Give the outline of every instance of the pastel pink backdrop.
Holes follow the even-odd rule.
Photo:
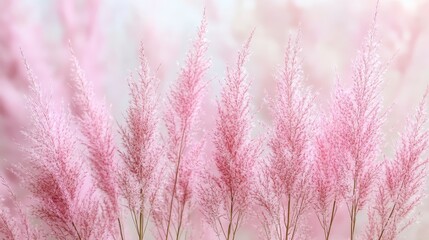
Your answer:
[[[137,65],[139,42],[144,44],[149,61],[152,66],[159,66],[157,73],[162,81],[163,92],[175,78],[190,45],[205,6],[208,20],[209,55],[213,66],[208,73],[211,85],[206,99],[216,99],[220,93],[220,84],[225,74],[225,66],[231,63],[240,46],[255,28],[255,33],[250,47],[251,55],[247,67],[252,84],[252,99],[259,121],[270,122],[270,116],[264,102],[264,98],[274,92],[274,74],[276,68],[281,62],[288,35],[300,29],[302,42],[304,71],[307,85],[317,92],[318,104],[325,106],[329,100],[332,88],[338,76],[347,85],[351,62],[373,18],[376,4],[374,0],[351,1],[331,0],[253,0],[231,1],[164,0],[150,1],[129,0],[125,1],[104,0],[74,1],[0,0],[0,157],[3,173],[13,182],[14,177],[9,170],[13,162],[21,161],[22,157],[17,145],[23,141],[20,132],[28,122],[23,96],[28,91],[21,51],[44,86],[51,88],[56,99],[69,102],[73,90],[70,86],[69,45],[73,48],[87,77],[94,85],[100,99],[106,100],[115,121],[123,123],[128,97],[127,76]],[[415,107],[429,81],[428,59],[429,53],[429,15],[429,0],[380,0],[377,23],[383,59],[392,61],[385,77],[383,97],[388,116],[384,129],[386,140],[385,152],[390,156],[397,137],[396,129],[401,129],[405,119],[404,113]],[[420,222],[409,229],[403,239],[427,239],[429,220],[429,199],[419,208],[422,212]],[[211,100],[206,100],[202,124],[209,128],[214,127],[211,115],[215,105]],[[345,214],[337,218],[336,228],[340,230]],[[251,234],[249,230],[242,233],[250,238]],[[318,231],[318,224],[314,222],[314,231]]]

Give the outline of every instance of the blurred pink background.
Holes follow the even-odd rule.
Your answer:
[[[158,73],[165,91],[176,76],[200,21],[205,6],[208,19],[209,52],[212,64],[209,74],[211,81],[209,96],[206,104],[207,126],[211,125],[213,120],[208,114],[218,96],[226,65],[232,62],[236,52],[254,28],[255,33],[251,47],[252,54],[247,67],[251,80],[254,106],[260,120],[269,122],[269,115],[263,99],[272,92],[275,70],[282,61],[283,52],[288,36],[300,29],[303,49],[303,62],[307,85],[318,93],[318,102],[323,108],[328,103],[338,74],[342,83],[347,84],[351,62],[373,18],[376,0],[345,1],[337,0],[210,0],[203,1],[191,0],[123,0],[119,1],[109,0],[0,0],[0,157],[3,174],[13,181],[13,175],[9,170],[12,164],[22,160],[18,145],[23,141],[20,132],[28,121],[23,97],[27,91],[26,75],[21,51],[43,85],[51,89],[57,100],[69,102],[71,96],[69,62],[69,43],[81,62],[86,75],[95,85],[100,98],[104,98],[111,107],[112,115],[116,122],[122,123],[128,100],[127,76],[137,65],[138,46],[142,41],[151,65],[160,67]],[[382,0],[379,5],[378,18],[378,36],[381,40],[383,60],[392,61],[385,77],[384,89],[385,109],[389,111],[385,126],[386,156],[392,156],[392,150],[407,113],[415,107],[429,81],[429,24],[429,0]],[[429,199],[425,199],[427,203],[419,208],[422,212],[420,222],[409,229],[403,239],[427,239],[429,232]]]

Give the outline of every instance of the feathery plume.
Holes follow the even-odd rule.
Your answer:
[[[73,78],[73,82],[75,89],[75,93],[73,101],[80,129],[85,138],[85,145],[88,150],[88,157],[92,165],[97,185],[105,194],[105,213],[111,229],[114,231],[119,213],[118,188],[116,180],[117,171],[114,153],[116,150],[112,134],[110,119],[106,106],[96,100],[92,84],[86,79],[77,59],[72,50],[71,60],[74,73]]]
[[[158,99],[156,91],[159,83],[151,71],[144,53],[143,47],[141,47],[140,54],[140,65],[138,73],[138,80],[129,81],[130,92],[131,98],[129,107],[127,111],[126,126],[120,128],[124,150],[119,153],[125,165],[120,170],[121,191],[128,204],[139,239],[143,239],[146,233],[147,225],[152,214],[154,200],[160,183],[157,171],[162,154],[159,144],[158,126],[159,118],[157,109],[158,105]]]
[[[19,203],[15,195],[12,190],[6,182],[1,176],[0,178],[1,184],[5,187],[12,205],[10,209],[5,207],[0,210],[0,237],[3,239],[8,240],[29,239],[33,240],[42,239],[40,232],[36,226],[30,226],[29,218],[26,213],[23,205]]]
[[[412,223],[412,213],[419,204],[423,196],[424,188],[424,183],[427,176],[427,166],[428,160],[422,156],[428,149],[429,132],[426,128],[428,118],[426,110],[426,102],[429,89],[427,89],[425,95],[420,103],[414,118],[409,118],[407,126],[403,134],[398,145],[394,161],[387,162],[385,166],[383,177],[377,192],[375,205],[371,210],[369,214],[370,219],[368,228],[366,233],[368,239],[384,240],[385,239],[396,239],[400,233]]]
[[[25,134],[31,144],[26,149],[32,167],[22,174],[28,185],[30,191],[37,201],[35,205],[35,215],[41,219],[49,229],[52,235],[58,239],[103,239],[105,235],[103,223],[99,219],[99,203],[94,197],[94,189],[87,180],[82,167],[81,158],[76,155],[77,146],[70,115],[66,110],[53,104],[48,97],[43,94],[31,71],[27,65],[32,95],[27,101],[32,114],[33,126]]]
[[[238,230],[243,221],[249,213],[249,209],[251,201],[251,192],[253,188],[254,171],[253,167],[260,152],[260,146],[257,142],[250,139],[251,127],[250,103],[249,88],[250,84],[247,80],[247,75],[245,71],[244,65],[249,54],[249,46],[253,33],[252,33],[238,54],[238,58],[234,68],[228,68],[225,83],[218,106],[218,116],[214,138],[215,151],[213,158],[218,174],[205,177],[204,181],[206,185],[200,192],[199,196],[202,207],[202,211],[208,222],[214,229],[217,235],[221,236],[225,239],[235,239]]]
[[[186,224],[186,219],[191,209],[193,194],[193,178],[196,176],[194,172],[199,156],[192,153],[200,151],[201,145],[196,142],[193,137],[197,128],[197,114],[205,86],[204,77],[205,73],[209,67],[209,63],[205,56],[207,49],[207,45],[205,37],[207,23],[205,13],[198,31],[198,35],[193,44],[192,50],[188,53],[185,65],[180,74],[178,81],[171,92],[169,98],[169,106],[165,116],[168,138],[167,158],[174,169],[167,177],[167,185],[164,199],[167,206],[159,207],[155,215],[157,225],[161,235],[163,235],[165,240],[169,239],[169,237],[180,238]],[[175,225],[174,230],[171,225]]]
[[[311,175],[312,148],[314,127],[313,104],[313,98],[310,91],[302,87],[302,71],[299,56],[300,49],[298,45],[299,37],[295,41],[289,40],[285,54],[284,65],[277,78],[277,97],[270,102],[273,115],[273,132],[269,144],[271,152],[268,160],[262,167],[262,172],[260,178],[260,189],[256,195],[259,204],[262,210],[262,221],[267,239],[294,239],[299,238],[306,233],[302,226],[304,214],[310,205],[311,184],[308,180]]]
[[[313,176],[314,192],[314,208],[316,215],[323,230],[325,239],[328,240],[330,237],[334,219],[338,208],[344,195],[345,188],[344,177],[345,179],[343,166],[341,163],[341,149],[337,143],[337,139],[335,137],[335,127],[330,120],[325,117],[320,121],[319,126],[320,131],[316,137],[315,148],[315,159]]]
[[[364,238],[377,240],[397,238],[414,220],[414,212],[424,196],[424,182],[428,174],[426,152],[429,146],[428,116],[426,112],[428,89],[414,116],[409,118],[407,126],[401,135],[393,160],[378,163],[384,117],[381,98],[382,76],[386,68],[379,59],[374,24],[352,66],[352,85],[349,89],[338,85],[333,95],[331,109],[318,119],[316,115],[313,93],[303,85],[299,38],[289,40],[285,54],[284,63],[276,77],[276,96],[268,101],[273,118],[273,126],[267,137],[267,155],[262,158],[262,141],[251,136],[253,119],[251,111],[250,85],[245,68],[253,32],[239,53],[234,66],[228,68],[221,94],[217,104],[216,126],[213,132],[213,151],[209,156],[205,143],[206,135],[199,133],[200,107],[208,82],[204,79],[208,68],[206,34],[206,19],[204,15],[196,38],[176,82],[170,92],[164,117],[159,116],[161,107],[157,91],[160,83],[150,68],[142,48],[140,54],[140,67],[136,77],[130,76],[130,100],[124,124],[119,129],[122,140],[122,149],[118,151],[121,161],[117,163],[115,155],[116,148],[107,106],[96,98],[93,85],[98,72],[88,71],[90,82],[86,80],[76,56],[72,56],[74,96],[72,101],[75,118],[71,116],[69,108],[55,98],[44,93],[26,63],[25,67],[29,76],[31,95],[26,99],[32,123],[23,134],[27,141],[23,147],[28,161],[17,169],[29,191],[29,202],[20,202],[9,187],[3,181],[6,203],[0,211],[0,238],[9,240],[34,239],[84,240],[99,239],[125,239],[126,230],[121,219],[122,211],[129,211],[139,240],[155,235],[156,239],[169,240],[212,238],[235,240],[246,220],[253,216],[261,221],[263,238],[285,240],[308,239],[307,215],[312,211],[319,221],[326,240],[332,238],[337,228],[332,226],[338,209],[348,209],[350,220],[350,240],[356,239],[358,216],[367,207],[369,221]],[[18,95],[7,93],[16,85],[9,80],[0,97],[0,102],[9,104],[3,107],[3,116],[17,119],[10,104]],[[69,25],[69,34],[80,28],[68,11],[74,11],[74,5],[64,1],[63,22]],[[97,22],[93,14],[85,34],[97,43],[98,34],[92,31]],[[5,77],[22,78],[21,68],[5,68]],[[202,226],[191,221],[197,206],[205,219]],[[81,58],[83,67],[92,65],[90,52],[82,52]],[[99,9],[98,0],[91,0],[92,10]],[[161,119],[165,121],[165,130],[159,126]],[[5,7],[11,6],[12,1],[8,0]],[[14,57],[10,66],[16,66]],[[203,163],[204,156],[211,160]],[[6,36],[7,43],[13,38]],[[0,24],[8,23],[2,18]],[[127,206],[120,206],[122,200]],[[165,131],[165,139],[160,135]]]
[[[382,83],[382,76],[385,70],[385,66],[381,62],[377,51],[379,43],[375,38],[376,29],[374,25],[366,39],[353,64],[353,84],[352,89],[348,90],[339,87],[334,98],[334,125],[337,129],[337,133],[335,137],[339,139],[339,145],[343,150],[342,163],[345,169],[347,186],[345,196],[350,218],[350,238],[353,240],[355,235],[357,215],[359,211],[363,209],[367,202],[374,185],[375,174],[376,166],[375,162],[378,156],[379,146],[382,141],[381,132],[381,126],[384,121],[384,114],[382,110],[381,92],[380,87]]]

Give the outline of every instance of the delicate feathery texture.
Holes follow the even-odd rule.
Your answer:
[[[400,233],[412,223],[414,219],[412,213],[420,203],[424,193],[424,185],[427,174],[427,167],[428,159],[424,155],[428,149],[429,132],[426,126],[428,121],[427,106],[426,102],[429,89],[427,89],[424,97],[420,103],[416,113],[414,117],[408,119],[408,123],[397,147],[394,161],[386,162],[382,179],[378,188],[375,204],[372,208],[369,214],[369,223],[366,234],[366,239],[384,240],[397,239]]]
[[[381,126],[384,121],[384,114],[382,110],[381,90],[382,78],[386,65],[381,63],[378,53],[379,42],[376,39],[375,19],[374,25],[368,34],[362,47],[353,63],[353,73],[352,77],[353,83],[351,90],[338,87],[334,99],[333,107],[334,109],[334,125],[337,128],[335,137],[339,139],[338,145],[343,149],[342,158],[342,163],[345,169],[347,188],[345,195],[346,202],[350,216],[350,238],[353,240],[356,232],[356,221],[358,212],[363,209],[367,202],[374,186],[376,162],[382,138]]]
[[[298,239],[305,236],[304,212],[310,207],[311,193],[311,181],[307,180],[311,178],[312,162],[312,147],[315,125],[313,97],[310,91],[302,86],[302,70],[299,55],[300,50],[298,37],[289,40],[285,54],[284,65],[279,71],[277,78],[277,96],[269,102],[273,115],[273,131],[269,141],[270,156],[268,160],[261,165],[260,185],[255,197],[262,209],[261,218],[267,239]]]
[[[26,104],[31,115],[19,122],[31,122],[24,134],[27,142],[17,139],[28,161],[24,164],[13,162],[20,157],[5,158],[18,165],[15,171],[29,191],[20,193],[15,187],[0,188],[1,195],[5,195],[0,214],[0,238],[11,240],[31,239],[98,240],[137,238],[141,240],[151,238],[165,240],[176,239],[273,239],[346,238],[339,224],[350,216],[350,239],[361,238],[356,223],[370,219],[363,239],[396,239],[414,220],[414,211],[422,201],[424,181],[427,177],[427,152],[429,136],[426,107],[427,93],[401,137],[392,161],[378,162],[380,146],[383,142],[381,127],[384,120],[381,103],[381,83],[385,66],[378,58],[374,27],[370,32],[353,65],[352,86],[347,88],[337,85],[329,110],[316,116],[316,102],[310,89],[304,87],[301,66],[299,40],[289,39],[283,64],[277,76],[277,94],[268,102],[273,118],[272,127],[264,137],[268,143],[252,137],[253,125],[257,120],[252,115],[250,92],[245,65],[248,58],[251,36],[239,53],[235,65],[227,69],[224,86],[217,104],[214,129],[207,135],[202,128],[200,107],[211,107],[202,104],[208,84],[204,77],[210,63],[206,58],[206,20],[204,16],[195,40],[165,105],[160,101],[158,72],[152,72],[142,49],[140,53],[140,67],[136,75],[129,78],[130,98],[124,124],[119,127],[123,148],[116,149],[107,107],[97,97],[97,75],[90,69],[87,73],[89,83],[85,78],[75,56],[71,57],[73,88],[68,95],[61,81],[48,81],[48,74],[38,74],[44,81],[36,81],[27,65],[16,67],[16,58],[6,62],[6,68],[0,67],[0,81],[7,82],[0,95],[0,116],[10,116],[8,121],[17,120],[12,103],[20,97],[13,82],[28,70],[31,93]],[[91,45],[98,42],[92,32],[96,23],[94,15],[88,16],[91,27],[81,29],[80,18],[69,18],[75,4],[62,0],[63,21],[68,25],[67,32],[81,31],[91,39]],[[94,56],[92,50],[77,53],[84,70],[90,67]],[[324,233],[309,230],[318,219]],[[57,99],[60,95],[71,101],[72,110]],[[9,38],[6,33],[6,45],[17,46],[11,39],[21,39],[24,35]],[[46,95],[42,89],[48,83],[56,95]],[[0,15],[0,25],[7,25],[7,15]],[[100,0],[91,0],[87,3],[98,9]],[[4,136],[14,140],[16,129],[7,129],[13,133]],[[16,85],[26,90],[25,81],[17,81]],[[6,0],[3,5],[8,9],[14,1]],[[57,70],[60,80],[66,71]],[[116,163],[115,150],[121,156]],[[250,233],[243,228],[253,225]],[[262,236],[250,235],[259,230]],[[133,226],[138,234],[130,234]]]
[[[326,117],[322,117],[318,125],[319,131],[316,137],[315,148],[315,159],[313,176],[312,180],[314,185],[314,195],[313,204],[316,215],[323,230],[325,239],[330,239],[334,219],[344,195],[345,187],[344,180],[345,178],[343,165],[341,163],[341,149],[337,143],[337,138],[335,138],[335,126],[333,126],[332,121]]]
[[[33,63],[33,69],[41,78],[41,85],[45,84],[45,80],[51,74],[48,70],[48,66],[44,60],[46,52],[43,48],[43,43],[38,24],[29,21],[22,17],[27,15],[29,8],[24,7],[22,2],[10,0],[0,1],[0,8],[2,12],[0,19],[0,106],[0,170],[13,189],[15,184],[19,182],[18,178],[12,173],[15,171],[13,163],[20,162],[24,157],[21,151],[16,147],[16,143],[26,144],[21,133],[22,127],[30,124],[27,110],[22,107],[25,103],[22,95],[28,92],[28,84],[25,67],[22,64],[21,50],[26,51],[26,58]],[[9,160],[11,161],[3,161],[3,158]]]
[[[42,239],[42,236],[40,232],[37,228],[37,226],[31,225],[27,214],[23,205],[19,203],[14,193],[11,188],[7,185],[5,180],[0,177],[0,182],[6,189],[9,198],[11,202],[11,206],[7,207],[3,206],[0,212],[0,238],[7,240],[13,240],[24,239],[33,240]]]
[[[226,239],[235,239],[238,230],[243,221],[249,214],[251,203],[254,178],[254,164],[257,160],[261,150],[260,145],[257,141],[251,139],[251,134],[252,120],[250,112],[250,105],[249,86],[250,86],[244,66],[247,60],[249,53],[249,46],[253,33],[248,39],[238,54],[237,60],[233,68],[227,68],[227,74],[218,107],[218,114],[214,136],[214,144],[215,148],[213,156],[213,160],[217,173],[208,175],[204,179],[205,186],[203,186],[199,194],[202,211],[208,223],[212,226],[219,237]]]
[[[28,69],[31,86],[31,95],[27,102],[32,115],[33,125],[24,133],[30,143],[25,149],[28,154],[30,167],[22,175],[30,191],[35,198],[34,211],[35,216],[41,219],[48,229],[51,236],[60,239],[106,239],[104,222],[99,220],[99,203],[94,197],[94,188],[87,179],[86,173],[83,169],[81,158],[76,154],[77,144],[70,115],[63,107],[55,105],[41,90],[29,68]]]
[[[101,5],[99,0],[91,0],[81,3],[74,1],[61,0],[52,2],[52,6],[49,10],[52,22],[46,22],[41,19],[34,18],[37,14],[33,6],[27,2],[23,2],[11,0],[0,0],[0,7],[2,13],[0,17],[0,140],[0,158],[9,159],[14,161],[0,161],[0,169],[4,174],[12,188],[20,180],[13,174],[14,164],[25,158],[16,146],[16,143],[26,144],[21,133],[22,127],[30,126],[27,109],[22,107],[25,103],[22,96],[28,93],[28,84],[25,67],[21,63],[21,51],[25,52],[26,58],[32,64],[32,68],[39,78],[39,83],[42,87],[47,86],[53,89],[52,93],[54,102],[64,98],[66,102],[72,102],[69,98],[72,94],[70,84],[64,84],[70,77],[69,71],[70,67],[68,63],[67,45],[70,40],[74,42],[76,52],[87,75],[94,85],[97,93],[101,93],[100,82],[106,79],[102,75],[102,66],[101,55],[106,37],[100,29],[100,9]],[[49,32],[48,27],[54,25],[65,31],[58,31],[54,41],[49,40],[43,35]],[[35,4],[39,7],[45,4]],[[48,81],[53,78],[56,81]]]
[[[159,163],[163,156],[159,142],[158,126],[159,122],[158,102],[159,100],[157,93],[159,81],[150,70],[142,45],[140,52],[140,66],[138,72],[138,79],[129,82],[131,100],[127,111],[126,126],[120,128],[124,150],[120,150],[120,155],[123,161],[124,165],[120,170],[120,181],[121,191],[128,204],[128,207],[132,213],[133,220],[140,240],[143,239],[146,232],[145,230],[152,213],[154,201],[160,185]]]
[[[164,118],[167,130],[167,151],[168,166],[171,167],[166,180],[167,184],[163,199],[159,200],[157,209],[154,213],[155,221],[160,235],[167,240],[169,237],[177,239],[181,236],[187,223],[187,217],[193,205],[193,188],[195,173],[199,156],[193,153],[199,153],[202,146],[195,140],[194,136],[198,127],[198,122],[197,115],[206,84],[204,76],[210,64],[205,55],[207,51],[207,43],[205,38],[207,22],[204,14],[196,39],[193,43],[192,49],[188,52],[185,65],[182,69],[179,77],[168,98],[168,102],[167,111]]]
[[[119,213],[119,209],[118,188],[116,179],[117,169],[115,158],[115,154],[116,148],[113,140],[111,123],[107,107],[103,104],[97,101],[92,84],[86,79],[77,59],[72,51],[71,63],[74,71],[73,78],[73,82],[75,89],[74,101],[73,102],[80,129],[85,138],[84,143],[88,151],[88,157],[93,167],[94,176],[97,186],[104,192],[105,198],[105,211],[107,219],[111,225],[112,231],[114,231]]]

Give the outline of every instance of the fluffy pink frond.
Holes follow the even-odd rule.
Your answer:
[[[207,23],[204,15],[197,37],[193,44],[192,50],[188,52],[185,65],[182,69],[178,79],[169,96],[169,107],[166,114],[165,119],[168,132],[169,140],[174,148],[177,148],[182,139],[186,143],[188,138],[190,138],[202,96],[202,92],[206,84],[204,81],[204,76],[209,67],[209,62],[205,56],[208,46],[205,38]],[[169,157],[175,161],[177,160],[177,156],[171,156]],[[177,155],[177,151],[172,151],[176,155]]]
[[[209,67],[209,62],[205,56],[207,49],[207,43],[205,38],[207,21],[204,14],[196,39],[193,43],[192,49],[188,52],[185,64],[181,71],[177,82],[173,88],[168,98],[169,104],[165,117],[165,122],[167,130],[167,149],[166,149],[169,167],[171,167],[166,180],[167,184],[163,200],[159,202],[163,206],[157,207],[158,211],[154,212],[158,228],[166,240],[170,236],[181,236],[187,221],[187,217],[193,205],[193,193],[192,172],[199,169],[192,169],[199,165],[195,164],[199,157],[193,154],[194,150],[199,145],[194,138],[195,133],[198,128],[198,121],[197,116],[206,83],[204,79],[204,75]]]
[[[55,106],[41,90],[29,69],[32,96],[28,99],[28,105],[32,114],[33,126],[25,134],[31,143],[26,149],[31,166],[23,175],[27,182],[29,189],[37,201],[35,208],[35,213],[46,225],[53,236],[59,239],[86,239],[103,237],[103,224],[92,225],[97,220],[99,204],[93,196],[94,189],[85,187],[86,178],[82,168],[81,160],[76,154],[77,146],[70,114],[60,106]]]
[[[140,53],[140,66],[138,72],[138,78],[129,82],[131,100],[130,105],[127,111],[126,126],[120,128],[124,150],[119,152],[124,164],[123,168],[120,171],[121,188],[122,194],[127,201],[129,210],[136,216],[142,216],[135,219],[141,222],[135,224],[140,227],[138,231],[142,238],[145,233],[141,228],[146,226],[153,209],[152,207],[157,191],[160,186],[160,177],[158,172],[159,162],[163,156],[159,143],[158,126],[159,120],[157,91],[159,82],[155,77],[149,66],[142,47]]]
[[[304,213],[310,204],[311,181],[307,181],[311,176],[312,148],[314,127],[315,123],[312,92],[302,86],[302,71],[299,56],[298,36],[295,41],[289,40],[285,54],[284,65],[277,77],[277,97],[271,100],[270,105],[273,115],[273,132],[269,142],[269,147],[271,151],[268,161],[263,167],[263,174],[269,175],[261,178],[262,184],[260,194],[258,198],[263,210],[264,217],[272,223],[266,227],[272,234],[266,237],[278,239],[293,239],[304,232],[300,228]],[[265,192],[265,187],[269,187],[270,192]],[[278,206],[278,209],[270,209],[274,206]]]
[[[249,83],[244,66],[249,54],[249,46],[253,33],[248,39],[239,53],[235,66],[227,69],[226,82],[222,92],[220,101],[218,103],[218,115],[214,137],[215,152],[213,158],[218,173],[214,175],[210,175],[205,177],[206,186],[202,190],[200,194],[200,200],[202,204],[202,211],[207,220],[212,226],[217,233],[226,239],[235,239],[236,233],[243,221],[249,213],[251,200],[251,195],[254,182],[254,164],[257,160],[261,150],[260,144],[250,138],[251,135],[252,119],[249,111],[250,109]]]
[[[275,91],[266,101],[271,119],[259,128],[253,128],[260,114],[254,115],[247,64],[253,32],[238,52],[235,61],[227,68],[215,107],[206,103],[210,83],[206,77],[209,67],[206,18],[205,13],[178,75],[165,97],[160,94],[163,84],[161,74],[150,67],[151,58],[140,48],[138,69],[128,77],[129,100],[123,123],[118,127],[121,147],[116,146],[109,106],[98,97],[102,63],[98,53],[104,45],[102,32],[98,28],[104,14],[100,0],[78,1],[56,0],[59,23],[65,27],[52,40],[62,46],[70,38],[76,45],[76,53],[68,64],[60,59],[47,65],[41,52],[48,52],[46,60],[62,55],[62,51],[41,51],[40,34],[26,34],[45,32],[29,22],[16,0],[0,0],[0,62],[0,152],[7,161],[0,161],[6,171],[12,163],[16,166],[7,172],[8,184],[0,177],[0,239],[13,240],[57,239],[62,240],[104,240],[155,239],[159,240],[212,239],[237,240],[241,238],[274,240],[341,239],[395,240],[415,221],[418,207],[423,200],[428,173],[429,124],[427,108],[428,88],[423,99],[401,134],[392,159],[380,159],[384,143],[382,126],[385,116],[382,104],[383,75],[387,66],[379,58],[379,43],[376,37],[375,20],[351,66],[349,86],[336,85],[326,109],[306,86],[301,58],[300,37],[290,38],[286,46],[283,62],[275,76]],[[41,81],[35,78],[27,63],[19,65],[19,45],[27,52]],[[148,31],[144,31],[145,38],[161,39],[166,29],[153,29],[152,22],[148,20]],[[167,50],[153,47],[150,55],[162,55]],[[26,191],[20,191],[14,184],[20,176]],[[175,58],[167,53],[168,63]],[[259,137],[254,131],[266,131]],[[23,97],[22,91],[29,92],[28,97]],[[211,18],[219,15],[212,10]],[[72,86],[64,85],[64,79]],[[44,87],[52,89],[48,94]]]
[[[85,138],[84,143],[88,150],[88,157],[93,167],[95,175],[95,180],[99,188],[105,193],[106,203],[106,209],[107,217],[111,224],[116,223],[119,211],[118,192],[118,188],[116,179],[117,169],[115,159],[115,145],[113,141],[112,130],[110,119],[107,108],[105,105],[97,101],[92,84],[86,79],[77,59],[72,52],[72,66],[74,71],[73,82],[75,89],[74,103],[80,129]]]
[[[344,167],[341,163],[342,159],[342,150],[337,143],[337,138],[335,138],[335,127],[330,119],[323,118],[318,125],[320,129],[319,133],[316,137],[315,148],[315,160],[313,178],[315,191],[314,192],[314,207],[318,219],[324,232],[326,240],[330,238],[333,223],[338,207],[342,201],[345,191],[345,182]]]
[[[3,239],[8,240],[29,239],[33,240],[42,239],[42,235],[35,225],[30,226],[30,222],[27,214],[26,213],[26,209],[23,205],[19,203],[15,195],[3,178],[0,177],[0,181],[2,185],[6,188],[11,202],[12,203],[10,207],[3,206],[0,212],[0,237]]]
[[[355,232],[357,213],[364,208],[373,189],[377,159],[379,151],[379,147],[382,141],[381,130],[381,126],[384,121],[384,114],[382,110],[381,92],[382,76],[385,70],[385,65],[381,63],[378,53],[378,43],[375,38],[375,26],[370,31],[366,39],[353,64],[353,87],[349,90],[338,87],[335,95],[333,108],[334,120],[334,126],[336,126],[336,136],[339,140],[338,144],[343,150],[342,157],[346,175],[347,189],[345,196],[351,219],[351,239],[353,239]]]
[[[384,177],[379,187],[375,206],[371,209],[370,220],[370,224],[367,230],[368,239],[396,239],[401,232],[409,225],[412,213],[419,204],[423,196],[424,188],[424,183],[427,176],[427,159],[422,156],[428,149],[429,131],[425,128],[428,120],[427,112],[426,111],[428,90],[426,90],[425,96],[420,103],[414,118],[410,118],[398,145],[394,161],[388,162],[386,164]]]

